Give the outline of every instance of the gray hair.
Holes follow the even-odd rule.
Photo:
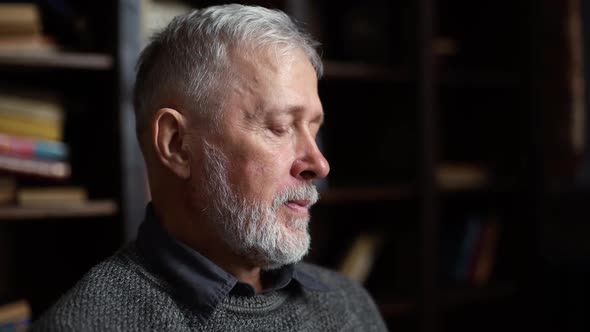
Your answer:
[[[291,18],[283,12],[260,7],[233,4],[209,7],[175,17],[164,30],[155,35],[148,46],[142,51],[137,66],[137,74],[134,95],[137,134],[141,141],[141,133],[149,124],[149,120],[156,110],[162,107],[187,107],[189,111],[205,120],[209,120],[208,126],[217,127],[221,114],[218,110],[223,106],[223,85],[230,76],[230,50],[240,47],[240,52],[253,52],[263,47],[285,54],[295,49],[301,49],[311,62],[319,79],[323,71],[321,60],[316,50],[318,43],[298,28]],[[181,105],[159,105],[171,96]]]

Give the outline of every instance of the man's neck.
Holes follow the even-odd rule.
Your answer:
[[[201,223],[192,219],[190,223],[182,220],[182,215],[164,214],[157,214],[163,228],[172,236],[179,241],[198,252],[240,281],[251,285],[255,289],[256,293],[260,293],[264,287],[262,277],[262,269],[258,266],[251,264],[243,257],[236,255],[219,237],[216,231],[206,223]]]

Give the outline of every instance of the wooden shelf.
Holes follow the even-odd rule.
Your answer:
[[[518,73],[499,70],[480,68],[450,68],[440,72],[440,82],[443,86],[474,87],[503,87],[510,88],[517,87],[521,84],[522,79]]]
[[[443,302],[447,307],[451,307],[459,305],[467,305],[479,302],[487,302],[504,299],[515,294],[516,290],[514,286],[506,284],[500,284],[498,285],[492,285],[480,287],[469,287],[454,289],[450,289],[443,292]]]
[[[403,301],[395,301],[389,302],[379,305],[379,308],[384,318],[391,318],[407,316],[411,314],[416,312],[416,303],[411,301]]]
[[[387,202],[416,199],[418,194],[414,186],[398,184],[400,185],[367,186],[332,188],[320,191],[320,199],[317,205],[333,205],[355,203],[382,202]],[[473,196],[479,197],[487,195],[505,195],[511,192],[510,188],[496,186],[489,184],[480,184],[482,185],[449,187],[442,186],[438,187],[438,191],[441,196],[450,198],[457,197]]]
[[[448,289],[442,292],[441,296],[441,305],[446,308],[450,308],[462,305],[470,305],[478,303],[488,303],[492,301],[505,299],[515,294],[516,288],[510,285],[504,284],[492,285],[480,287],[469,287]],[[389,301],[381,301],[379,307],[384,317],[388,318],[401,317],[416,313],[418,309],[417,302],[412,300],[393,300]]]
[[[360,62],[332,61],[329,60],[324,62],[324,76],[328,79],[354,79],[375,80],[398,81],[408,81],[410,77],[409,71],[405,67],[398,68],[390,66],[384,65],[369,64]]]
[[[62,218],[85,217],[90,217],[113,216],[118,210],[118,206],[114,201],[108,200],[99,200],[95,201],[91,201],[86,203],[66,206],[46,207],[38,207],[32,208],[28,207],[12,206],[0,207],[0,220],[21,220]]]
[[[113,57],[107,54],[52,51],[33,52],[29,51],[0,51],[0,66],[25,67],[55,68],[74,69],[99,70],[108,70],[112,68],[114,63]]]
[[[347,188],[331,188],[320,193],[321,200],[318,202],[320,205],[339,204],[359,202],[382,201],[395,201],[415,198],[415,191],[412,186],[399,184],[401,185],[377,186],[349,187]]]
[[[328,79],[372,80],[379,80],[397,82],[410,82],[416,80],[416,74],[410,71],[408,67],[402,66],[393,66],[378,64],[372,64],[361,62],[353,62],[328,60],[324,62],[324,76]],[[498,70],[482,68],[449,68],[441,70],[438,74],[439,78],[439,83],[444,86],[479,86],[516,87],[520,85],[522,81],[522,77],[517,73],[504,70]]]

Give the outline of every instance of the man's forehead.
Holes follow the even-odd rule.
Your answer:
[[[324,116],[322,106],[317,95],[317,88],[313,93],[314,100],[309,99],[310,94],[306,92],[310,88],[309,84],[302,86],[294,86],[285,90],[273,90],[270,95],[264,94],[267,89],[274,89],[283,84],[289,85],[295,78],[290,77],[285,81],[280,81],[282,73],[290,72],[295,62],[304,61],[313,69],[311,62],[302,51],[288,55],[276,56],[268,51],[260,51],[253,53],[232,53],[230,66],[232,66],[230,75],[232,79],[226,87],[230,99],[239,102],[244,102],[250,95],[256,101],[255,105],[243,108],[244,116],[251,119],[269,116],[283,116],[287,115],[298,116],[304,115],[306,112],[311,113],[315,121],[323,121]],[[292,91],[285,95],[277,96],[283,91]]]

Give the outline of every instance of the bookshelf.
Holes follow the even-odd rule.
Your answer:
[[[56,68],[88,70],[102,70],[107,71],[112,69],[114,64],[114,60],[112,56],[108,54],[85,53],[67,52],[60,51],[35,53],[24,51],[17,51],[13,52],[7,51],[0,51],[0,66],[4,67],[8,67],[12,66],[17,67],[34,68],[38,67],[43,68]]]
[[[75,218],[91,217],[114,216],[119,212],[116,204],[114,201],[106,200],[94,200],[86,203],[66,206],[48,207],[41,207],[35,208],[15,206],[0,207],[0,221],[23,220],[41,220],[52,219]]]
[[[571,180],[584,164],[571,151],[571,143],[563,136],[573,134],[567,124],[573,97],[566,87],[570,53],[565,30],[570,3],[538,5],[530,1],[479,3],[460,0],[372,1],[341,1],[336,5],[328,1],[272,2],[295,15],[321,42],[326,71],[319,88],[327,120],[321,134],[321,143],[332,169],[313,214],[311,226],[313,245],[308,260],[335,268],[349,253],[347,248],[359,235],[377,231],[385,235],[385,244],[377,255],[372,272],[364,283],[376,300],[393,331],[444,331],[499,330],[511,326],[524,326],[535,317],[535,309],[551,307],[543,298],[538,275],[543,269],[540,234],[555,243],[543,226],[548,218],[545,213],[568,210],[548,202],[588,199],[587,188]],[[473,282],[474,266],[493,266],[479,285]],[[483,264],[483,247],[494,254]],[[467,242],[467,227],[474,229],[474,240]],[[588,215],[579,207],[570,214]],[[564,151],[556,151],[557,142],[563,142]],[[448,165],[457,172],[443,172]],[[550,167],[564,173],[548,173]],[[458,278],[459,265],[465,276]],[[543,330],[543,323],[534,325]]]
[[[530,0],[481,3],[464,0],[340,1],[249,1],[285,10],[300,20],[322,44],[326,72],[319,88],[327,118],[321,142],[333,169],[314,212],[311,227],[313,242],[308,260],[335,268],[347,254],[348,246],[360,234],[378,230],[386,238],[365,285],[372,294],[393,331],[446,331],[497,330],[516,327],[559,330],[561,321],[547,322],[537,316],[566,315],[555,306],[579,297],[574,290],[560,291],[562,273],[577,281],[590,272],[570,262],[589,262],[590,249],[582,235],[588,233],[586,205],[590,197],[588,157],[575,154],[565,138],[571,133],[567,124],[572,96],[568,91],[569,52],[563,33],[569,1],[538,4]],[[131,99],[134,64],[142,42],[140,31],[142,0],[111,0],[83,5],[67,0],[77,18],[67,17],[61,25],[50,19],[47,29],[63,37],[57,40],[68,47],[56,52],[16,54],[0,50],[0,87],[37,89],[56,93],[63,100],[67,121],[64,140],[72,145],[72,183],[87,188],[92,201],[82,207],[39,209],[0,207],[0,301],[11,301],[24,297],[31,301],[34,316],[40,313],[91,266],[134,237],[146,199],[143,161],[135,140]],[[485,219],[495,215],[501,225],[492,272],[483,286],[451,278],[470,217]],[[441,186],[439,168],[445,164],[483,165],[489,178],[487,183],[464,187]],[[226,1],[184,1],[189,6],[203,6]],[[590,39],[588,18],[583,27],[586,45]],[[80,18],[86,28],[78,31],[72,22]],[[581,4],[583,16],[588,17],[588,3]],[[38,179],[26,179],[27,185],[40,183]],[[547,287],[550,301],[542,297]]]
[[[91,267],[111,254],[132,237],[141,218],[146,200],[142,158],[136,145],[130,95],[134,72],[134,63],[140,48],[139,23],[140,1],[111,0],[98,3],[79,4],[76,0],[57,3],[38,3],[39,19],[34,30],[52,42],[39,44],[36,37],[32,45],[20,44],[13,48],[6,42],[0,42],[0,94],[8,96],[21,95],[32,100],[40,96],[50,96],[62,122],[56,129],[62,143],[67,146],[67,154],[60,157],[70,171],[61,178],[6,172],[0,173],[0,178],[10,178],[16,183],[15,192],[28,188],[46,189],[68,187],[83,189],[85,194],[81,201],[66,201],[49,205],[20,205],[16,197],[0,206],[0,304],[24,299],[31,305],[33,320],[53,303]]]

